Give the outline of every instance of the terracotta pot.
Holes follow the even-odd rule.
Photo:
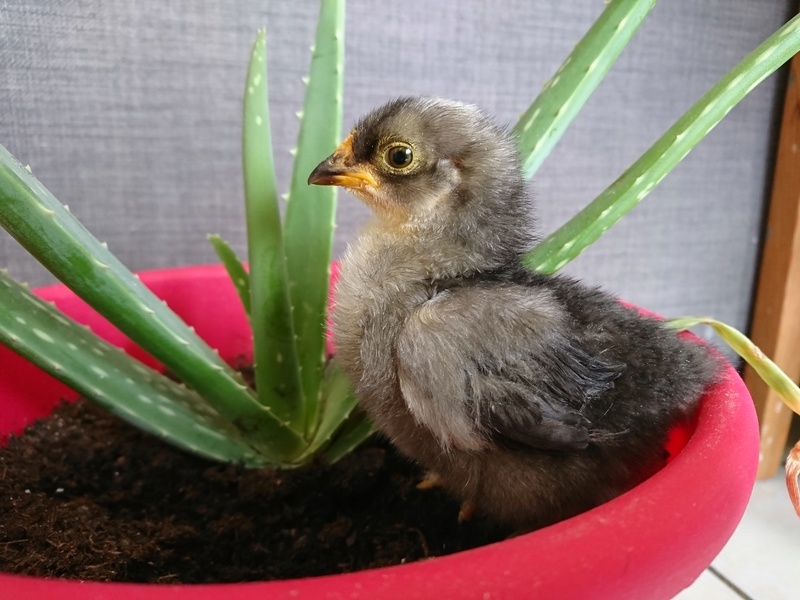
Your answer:
[[[296,598],[317,599],[352,598],[444,599],[467,598],[572,598],[613,599],[670,598],[697,578],[722,548],[740,520],[753,488],[758,454],[757,421],[750,396],[736,372],[729,367],[726,382],[715,387],[704,397],[694,430],[685,432],[686,445],[664,469],[631,491],[595,509],[558,524],[499,543],[432,560],[350,574],[260,583],[205,585],[116,584],[42,579],[0,574],[1,596],[18,600],[50,598],[119,600],[164,597],[173,600]],[[251,351],[247,323],[234,290],[220,266],[171,269],[142,273],[141,278],[228,360],[247,356]],[[36,418],[46,415],[61,398],[74,398],[76,394],[4,348],[0,347],[0,433],[17,433]],[[100,335],[140,356],[145,355],[61,285],[38,289],[40,296],[54,300],[62,311],[92,327]]]

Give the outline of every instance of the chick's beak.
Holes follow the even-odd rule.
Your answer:
[[[376,188],[380,185],[373,175],[366,169],[357,165],[353,156],[352,147],[352,132],[342,143],[335,152],[316,167],[308,178],[308,184],[323,185],[334,185],[354,189],[361,189],[367,186]]]

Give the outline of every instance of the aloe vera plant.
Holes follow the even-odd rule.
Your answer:
[[[291,466],[302,464],[322,450],[333,460],[361,442],[372,429],[356,409],[353,393],[342,373],[324,355],[324,334],[335,199],[333,188],[306,186],[305,179],[312,167],[338,144],[341,128],[344,22],[344,0],[322,0],[294,167],[284,216],[281,220],[273,166],[267,100],[265,33],[260,31],[253,48],[244,95],[243,144],[249,271],[220,237],[209,237],[232,278],[253,326],[257,389],[253,390],[175,315],[158,300],[31,175],[0,145],[0,223],[63,282],[180,378],[180,385],[147,368],[83,330],[0,271],[0,324],[0,341],[122,417],[183,448],[210,458],[260,465]],[[532,250],[525,260],[527,267],[551,274],[564,266],[640,202],[727,113],[742,98],[800,49],[800,17],[794,18],[749,55],[704,96],[637,161],[585,209]],[[595,24],[578,44],[515,126],[526,175],[531,178],[655,5],[655,0],[611,0]],[[800,412],[800,391],[741,334],[716,321],[711,325],[777,389],[795,412]],[[687,317],[671,323],[678,329],[698,322]]]
[[[152,354],[183,382],[179,385],[141,365],[68,320],[1,273],[0,306],[10,309],[0,311],[0,340],[74,388],[128,420],[181,447],[218,460],[241,461],[249,465],[291,466],[305,463],[323,448],[333,460],[362,440],[370,431],[370,425],[355,410],[355,398],[342,373],[325,357],[324,327],[328,294],[335,200],[332,190],[300,186],[300,176],[309,161],[335,148],[341,128],[344,45],[344,0],[324,0],[321,7],[304,108],[295,171],[285,218],[281,220],[272,156],[267,96],[266,33],[259,31],[252,49],[244,96],[242,145],[250,272],[221,238],[212,235],[212,242],[238,290],[254,330],[255,391],[165,305],[148,290],[23,167],[0,146],[0,223],[54,274],[140,346]]]

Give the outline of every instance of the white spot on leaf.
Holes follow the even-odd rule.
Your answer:
[[[35,336],[46,342],[50,343],[54,343],[55,340],[47,333],[37,328],[33,328],[32,331]]]
[[[158,409],[158,410],[165,414],[169,416],[174,416],[177,414],[173,409],[166,406],[160,405],[159,404]]]
[[[98,366],[94,365],[90,365],[90,370],[100,377],[104,378],[108,377],[108,373],[105,370]]]

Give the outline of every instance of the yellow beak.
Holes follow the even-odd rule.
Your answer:
[[[379,187],[379,183],[369,171],[355,163],[352,146],[353,132],[340,144],[333,154],[319,164],[308,177],[308,184],[321,185],[334,185],[354,189],[361,189],[368,186],[375,188]]]

